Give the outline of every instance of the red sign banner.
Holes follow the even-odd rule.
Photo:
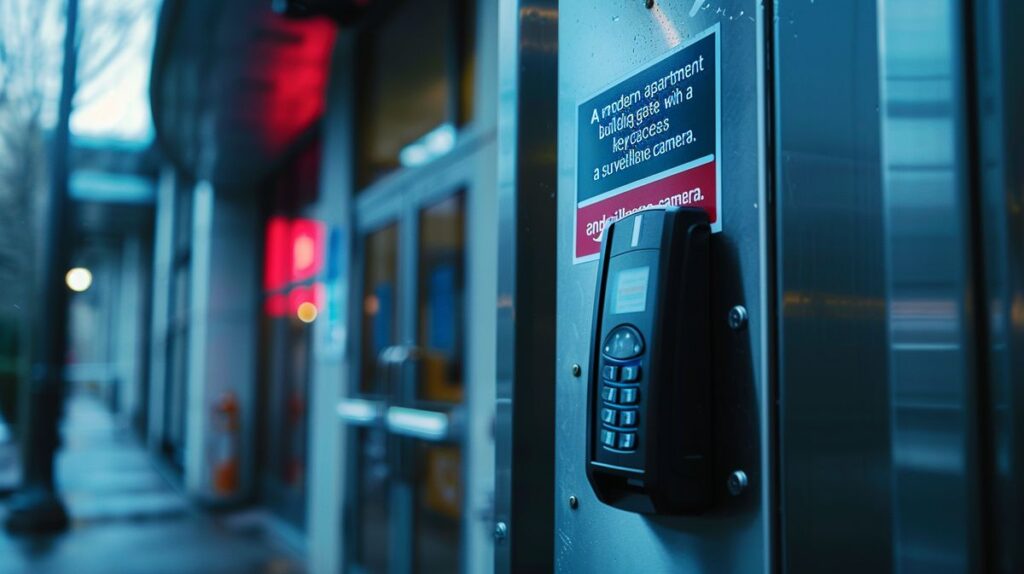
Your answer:
[[[575,227],[575,259],[579,260],[597,255],[600,251],[600,244],[604,229],[609,223],[644,209],[669,206],[703,208],[708,214],[713,228],[718,220],[717,189],[717,161],[711,156],[698,165],[615,194],[608,197],[600,198],[577,207]]]

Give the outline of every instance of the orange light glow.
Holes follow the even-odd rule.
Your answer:
[[[296,314],[300,321],[307,323],[311,323],[318,317],[318,308],[312,303],[307,301],[300,304],[297,310]]]
[[[368,295],[364,300],[364,312],[368,315],[372,316],[377,314],[379,310],[380,306],[379,299],[374,295]]]

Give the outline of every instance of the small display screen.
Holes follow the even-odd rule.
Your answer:
[[[612,294],[612,314],[645,312],[646,308],[649,274],[650,268],[647,266],[622,270],[617,273],[613,283],[614,287]]]

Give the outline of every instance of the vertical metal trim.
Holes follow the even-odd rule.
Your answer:
[[[960,0],[961,32],[959,58],[953,58],[959,66],[964,106],[956,115],[963,126],[965,140],[958,145],[966,154],[966,175],[962,181],[967,197],[963,198],[968,207],[964,216],[968,241],[965,266],[968,271],[964,326],[972,330],[961,337],[966,344],[965,359],[970,371],[973,366],[974,378],[967,381],[965,409],[969,418],[966,428],[968,491],[974,498],[968,502],[968,563],[970,572],[991,573],[995,548],[992,537],[994,496],[991,487],[995,476],[992,437],[987,428],[991,420],[991,378],[985,352],[990,346],[987,306],[988,287],[986,278],[984,235],[982,219],[983,201],[979,99],[980,82],[977,70],[976,24],[973,0]]]
[[[153,256],[153,269],[150,335],[149,383],[148,400],[149,407],[147,441],[149,449],[154,452],[159,452],[164,424],[167,377],[168,347],[168,330],[173,259],[173,232],[175,225],[175,203],[177,180],[174,169],[166,165],[162,171],[157,188]]]
[[[190,494],[198,495],[203,493],[206,483],[204,479],[204,461],[207,420],[205,391],[207,380],[206,374],[207,342],[209,323],[209,299],[211,283],[211,252],[213,239],[214,189],[208,181],[200,181],[195,185],[193,207],[191,272],[189,280],[190,301],[189,320],[187,402],[184,407],[187,413],[186,418],[184,469],[186,487]]]
[[[146,351],[142,334],[144,324],[139,320],[143,310],[141,289],[143,288],[141,259],[141,238],[134,234],[125,236],[122,240],[120,252],[120,272],[117,280],[121,294],[119,304],[115,317],[116,324],[112,332],[116,333],[115,345],[111,357],[115,362],[121,389],[118,399],[120,411],[126,423],[134,429],[141,413],[142,382],[140,359]]]
[[[782,513],[778,511],[779,487],[781,483],[779,459],[781,444],[779,437],[778,341],[780,326],[778,310],[778,247],[776,243],[776,223],[777,219],[775,169],[775,68],[774,63],[778,55],[775,49],[774,18],[778,0],[761,3],[761,9],[757,11],[758,95],[762,108],[758,116],[758,128],[761,136],[758,169],[761,188],[759,192],[760,209],[760,282],[762,286],[760,306],[762,310],[761,337],[763,351],[760,368],[763,378],[762,401],[764,416],[761,426],[762,473],[767,479],[761,481],[762,495],[761,501],[762,515],[765,521],[764,536],[764,572],[782,572],[780,538]]]
[[[891,148],[887,140],[885,123],[887,119],[887,75],[888,63],[885,56],[888,52],[886,33],[886,16],[887,0],[875,0],[875,25],[877,32],[876,46],[878,65],[878,86],[880,135],[879,140],[879,154],[882,159],[882,169],[885,170],[885,155]],[[895,375],[891,359],[892,353],[893,322],[891,316],[887,320],[886,329],[890,347],[889,353],[890,361],[886,372],[889,389],[889,411],[888,430],[891,445],[897,430],[896,392],[894,388]],[[893,555],[890,568],[899,573],[901,569],[898,555],[899,511],[892,511],[887,518],[892,537]],[[891,210],[888,206],[892,195],[883,172],[880,182],[883,201],[882,217],[884,233],[891,233],[892,227]],[[891,245],[884,248],[884,267],[887,279],[884,298],[887,306],[891,305],[894,289],[892,284],[893,258]],[[889,498],[894,508],[898,508],[898,471],[893,467],[887,478],[885,495]]]
[[[1024,152],[1024,142],[1019,135],[1024,126],[1024,113],[1014,99],[1024,92],[1024,39],[1019,32],[1024,20],[1024,4],[1009,0],[975,0],[966,2],[970,13],[972,59],[969,70],[976,89],[974,107],[970,112],[977,124],[977,199],[980,210],[976,230],[979,235],[978,252],[983,259],[984,283],[975,287],[985,289],[978,312],[987,316],[986,345],[982,357],[988,371],[986,406],[989,419],[980,421],[979,429],[991,450],[987,468],[986,482],[978,487],[988,490],[987,506],[990,540],[984,550],[990,552],[989,570],[995,572],[1019,572],[1024,565],[1024,551],[1019,542],[1024,533],[1022,492],[1024,444],[1020,422],[1024,416],[1024,394],[1019,386],[1024,370],[1024,252],[1024,220],[1020,211],[1024,198],[1024,167],[1019,160]]]
[[[418,293],[420,212],[422,203],[404,194],[406,199],[397,214],[398,236],[397,303],[395,311],[399,321],[397,337],[398,344],[410,348],[415,347],[418,321]],[[389,570],[393,574],[407,574],[412,573],[417,551],[415,531],[415,507],[417,494],[414,490],[409,470],[416,463],[407,456],[415,452],[410,439],[389,433],[389,448],[392,444],[398,453],[397,466],[392,466],[392,473],[397,471],[398,479],[393,478],[391,486],[390,515],[391,548]],[[392,400],[403,400],[408,390],[405,384],[405,369],[399,364],[392,367],[393,382],[388,391]],[[395,394],[395,384],[400,387],[399,394]]]
[[[503,524],[501,539],[495,544],[495,572],[552,571],[554,567],[555,521],[554,499],[555,429],[555,310],[557,291],[557,173],[558,3],[554,0],[500,0],[498,7],[498,251],[496,444],[495,525]]]
[[[474,0],[476,66],[472,128],[487,135],[473,166],[472,190],[467,190],[464,201],[465,265],[464,271],[466,352],[465,373],[472,385],[466,385],[465,408],[468,414],[464,440],[463,469],[468,474],[463,495],[464,547],[462,570],[468,573],[493,570],[495,543],[493,513],[495,486],[495,441],[494,432],[496,384],[497,325],[498,181],[497,173],[498,151],[496,136],[498,88],[498,2]]]
[[[341,34],[333,51],[323,127],[323,159],[320,166],[320,199],[317,205],[317,216],[340,236],[339,242],[328,244],[327,249],[339,249],[339,253],[327,255],[337,260],[337,277],[329,277],[325,288],[336,297],[330,305],[337,305],[337,311],[328,310],[317,323],[311,377],[312,415],[308,438],[311,449],[310,468],[318,470],[310,473],[307,500],[307,526],[310,570],[314,572],[338,572],[342,570],[348,543],[344,530],[347,486],[350,482],[345,472],[345,461],[347,430],[336,415],[336,402],[343,396],[350,377],[352,334],[348,327],[352,324],[351,307],[355,291],[352,272],[352,232],[351,217],[353,138],[351,127],[351,90],[354,61],[352,34]]]

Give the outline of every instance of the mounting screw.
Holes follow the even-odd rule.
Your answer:
[[[568,500],[569,507],[574,510],[578,508],[579,504],[579,502],[576,496],[570,496]]]
[[[728,316],[728,323],[731,329],[736,330],[740,330],[746,326],[748,318],[747,310],[742,305],[738,305],[730,309]]]
[[[652,9],[656,1],[652,0],[645,0],[645,5],[647,9]]]
[[[582,367],[578,364],[574,363],[571,367],[571,371],[573,376],[576,377],[580,377],[582,372]]]
[[[727,481],[727,488],[731,495],[737,496],[745,490],[748,484],[748,478],[744,471],[740,470],[735,470],[729,477]]]
[[[507,537],[508,533],[508,526],[504,521],[500,521],[495,524],[494,533],[493,533],[495,540],[499,541],[503,540]]]

